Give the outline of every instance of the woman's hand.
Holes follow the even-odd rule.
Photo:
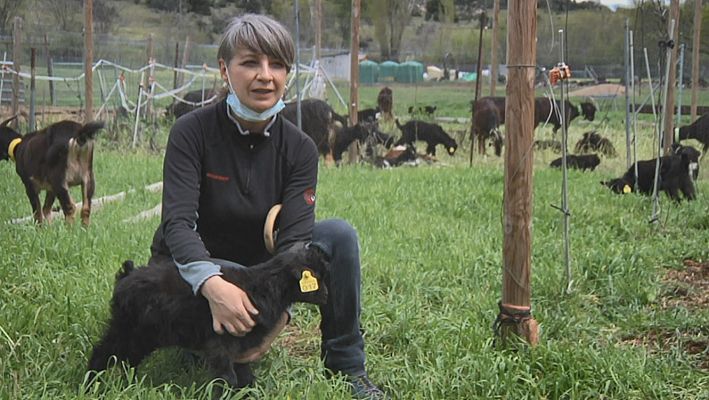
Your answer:
[[[232,361],[236,363],[248,363],[256,361],[262,358],[270,348],[273,342],[283,329],[287,323],[288,319],[288,313],[284,312],[281,317],[272,330],[264,338],[263,342],[258,346],[248,351]]]
[[[216,275],[207,279],[201,287],[201,293],[208,300],[213,319],[213,329],[218,334],[223,334],[225,329],[230,334],[236,336],[243,336],[249,332],[255,326],[255,322],[252,317],[258,314],[258,310],[253,306],[245,292],[237,286],[223,279],[221,276]]]

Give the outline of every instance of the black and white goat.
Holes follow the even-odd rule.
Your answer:
[[[238,286],[246,292],[259,313],[255,318],[256,324],[249,333],[241,337],[214,333],[208,301],[201,295],[194,295],[189,285],[181,277],[173,261],[166,257],[146,267],[134,269],[132,261],[126,261],[118,274],[111,303],[111,319],[102,339],[94,346],[88,367],[92,375],[107,368],[111,357],[115,356],[118,362],[125,361],[136,368],[146,356],[160,348],[176,346],[202,353],[213,373],[233,387],[239,388],[252,384],[254,380],[250,365],[237,362],[246,352],[259,346],[272,331],[289,306],[297,301],[322,305],[327,303],[327,284],[329,265],[324,252],[315,246],[298,244],[265,262],[246,268],[221,267],[222,278]]]
[[[73,223],[76,208],[69,192],[69,187],[81,185],[82,190],[82,201],[81,218],[84,225],[90,224],[91,201],[95,188],[95,182],[93,170],[93,160],[94,138],[97,132],[105,126],[101,121],[90,122],[84,125],[73,121],[60,121],[38,131],[22,135],[7,125],[14,117],[0,123],[0,159],[6,160],[10,159],[15,161],[17,173],[25,186],[25,190],[31,204],[35,221],[40,224],[46,219],[51,218],[51,211],[54,201],[58,197],[66,222]],[[46,191],[44,206],[41,205],[40,194],[42,190]]]

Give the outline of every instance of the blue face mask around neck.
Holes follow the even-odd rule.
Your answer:
[[[256,122],[260,122],[268,120],[278,113],[285,107],[285,103],[280,99],[271,107],[259,113],[249,108],[243,104],[241,102],[236,95],[230,80],[228,67],[226,73],[229,85],[229,94],[227,97],[226,101],[234,115],[247,121]]]

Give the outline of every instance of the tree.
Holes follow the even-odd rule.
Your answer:
[[[415,1],[411,0],[368,0],[363,3],[364,7],[363,14],[368,16],[374,24],[375,36],[380,45],[381,56],[383,60],[389,59],[398,60],[401,46],[401,41],[404,30],[411,20],[411,12],[414,5]]]
[[[25,0],[0,0],[0,32],[11,32],[12,19],[17,16],[19,11],[24,4]]]
[[[54,21],[58,29],[62,31],[80,31],[83,26],[83,11],[77,12],[77,10],[83,10],[83,0],[44,0],[44,8],[50,15],[54,17]]]

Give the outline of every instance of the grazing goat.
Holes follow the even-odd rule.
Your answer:
[[[594,152],[600,152],[608,157],[616,157],[617,153],[610,140],[601,136],[594,131],[584,133],[582,138],[575,144],[575,152],[580,154]]]
[[[505,97],[483,97],[473,104],[473,120],[471,130],[471,135],[477,138],[479,154],[485,154],[485,141],[491,139],[494,146],[496,155],[500,156],[502,151],[503,139],[498,126],[504,123],[505,101]]]
[[[556,106],[558,110],[554,109],[551,98],[537,97],[535,100],[535,108],[534,112],[535,122],[535,128],[541,123],[550,123],[553,127],[553,133],[556,133],[561,126],[560,114],[561,110],[561,104],[557,102]],[[565,122],[567,128],[572,120],[579,116],[579,110],[569,100],[564,100]]]
[[[368,155],[372,155],[374,146],[378,144],[383,144],[387,148],[391,147],[393,140],[390,136],[378,131],[378,124],[375,122],[360,122],[355,125],[350,127],[343,127],[336,132],[333,148],[333,157],[337,164],[341,162],[342,153],[356,140],[363,144],[367,145],[367,149]]]
[[[588,169],[592,171],[600,164],[600,158],[595,154],[590,154],[588,155],[567,155],[567,164],[568,168],[577,169],[584,171]],[[561,157],[554,160],[550,163],[550,167],[560,168],[562,165],[562,159]]]
[[[306,99],[301,101],[301,115],[302,129],[315,143],[321,155],[325,157],[331,152],[331,146],[338,123],[342,126],[347,126],[347,122],[345,118],[336,113],[329,104],[322,100],[316,99]],[[287,103],[285,108],[279,113],[293,124],[297,124],[297,102]]]
[[[69,187],[81,185],[82,201],[81,219],[84,226],[89,224],[92,198],[95,190],[95,181],[92,167],[93,161],[94,138],[97,132],[105,126],[101,121],[90,122],[84,125],[71,121],[60,121],[38,131],[28,133],[24,137],[7,125],[14,117],[0,124],[0,159],[5,160],[11,159],[15,161],[16,171],[23,183],[33,211],[34,220],[39,223],[50,219],[53,203],[58,198],[67,223],[73,223],[76,208],[69,192]],[[41,205],[40,194],[42,190],[46,191],[44,206]]]
[[[395,124],[402,132],[402,137],[394,145],[408,144],[415,147],[415,141],[419,140],[427,142],[426,154],[435,156],[436,152],[435,148],[437,144],[441,144],[445,146],[449,155],[453,156],[458,146],[455,140],[444,131],[440,125],[428,123],[417,120],[411,120],[402,126],[397,119]]]
[[[111,357],[116,356],[118,362],[126,361],[135,368],[153,351],[163,347],[176,346],[203,353],[208,364],[217,377],[224,379],[231,386],[239,388],[252,384],[254,380],[250,365],[236,362],[249,350],[258,347],[272,330],[289,306],[295,302],[304,302],[322,305],[327,303],[327,279],[329,264],[323,251],[312,245],[297,245],[265,262],[248,268],[221,267],[222,278],[238,286],[246,292],[259,313],[254,317],[256,324],[250,332],[242,337],[214,333],[209,303],[202,295],[194,295],[189,284],[182,279],[173,261],[166,257],[146,267],[134,269],[132,261],[126,261],[118,274],[111,303],[111,319],[103,337],[94,347],[87,367],[92,375],[107,368]]]
[[[695,196],[695,190],[691,175],[693,171],[689,168],[695,155],[696,149],[683,146],[674,154],[660,158],[660,167],[658,183],[658,191],[663,191],[673,200],[680,201],[679,190],[689,200],[693,200]],[[640,193],[648,195],[652,193],[654,184],[655,168],[657,159],[638,161],[637,165],[638,171],[637,188]],[[614,192],[620,194],[632,192],[636,183],[634,166],[631,166],[622,177],[600,182],[609,188]]]
[[[703,146],[702,153],[705,154],[709,151],[709,114],[704,114],[689,125],[680,127],[679,130],[679,141],[690,139],[694,139],[700,142]]]

